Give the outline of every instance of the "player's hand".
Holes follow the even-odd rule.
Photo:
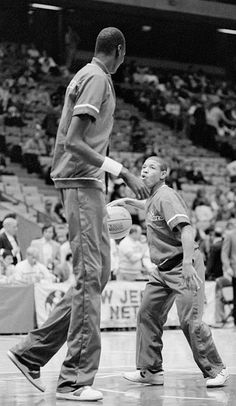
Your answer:
[[[126,200],[129,198],[122,198],[120,199],[116,199],[112,201],[107,204],[106,203],[106,207],[121,206],[123,207],[126,206]]]
[[[131,173],[125,168],[122,168],[122,170],[120,174],[120,177],[122,177],[126,183],[134,193],[137,199],[142,200],[146,199],[149,195],[150,193],[148,189],[144,184],[142,180]]]
[[[199,276],[198,275],[195,269],[192,264],[188,263],[183,263],[182,269],[183,285],[184,285],[189,289],[193,291],[198,291],[200,288],[200,284],[203,283],[203,282]]]

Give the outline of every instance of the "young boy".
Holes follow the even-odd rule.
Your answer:
[[[134,199],[126,198],[118,200],[112,204],[125,204],[132,205],[138,208],[145,208],[147,232],[147,238],[150,251],[151,261],[157,265],[146,286],[137,319],[136,372],[124,373],[124,378],[134,382],[160,385],[164,385],[164,375],[162,367],[162,341],[163,327],[167,319],[167,315],[175,299],[181,327],[190,345],[194,359],[206,379],[206,387],[223,386],[228,378],[228,373],[216,349],[210,329],[202,320],[204,304],[204,277],[205,271],[202,256],[194,239],[193,229],[190,222],[187,206],[180,195],[174,190],[165,184],[168,168],[166,162],[157,156],[147,158],[142,167],[141,178],[150,191],[150,197],[145,201],[138,201]]]

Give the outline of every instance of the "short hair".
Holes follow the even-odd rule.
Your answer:
[[[26,255],[30,255],[32,256],[36,259],[38,259],[39,255],[39,252],[37,248],[35,247],[29,246],[26,250]]]
[[[151,159],[155,160],[159,163],[161,171],[168,171],[169,167],[168,163],[167,162],[167,161],[160,157],[156,155],[152,155],[154,156],[147,157],[146,156],[145,161],[149,159]]]
[[[7,256],[12,256],[13,258],[13,255],[11,251],[6,249],[4,250],[3,251],[2,256],[4,260]]]
[[[107,27],[100,31],[100,32],[97,37],[95,47],[95,55],[99,53],[103,53],[106,55],[111,55],[114,50],[120,45],[124,47],[126,42],[123,33],[118,29],[114,27]]]
[[[49,223],[48,224],[44,224],[42,227],[42,233],[44,233],[47,229],[52,228],[54,233],[55,231],[53,224]]]
[[[9,225],[14,225],[12,224],[16,225],[17,223],[17,222],[16,218],[12,217],[6,217],[3,221],[3,226],[4,228]]]

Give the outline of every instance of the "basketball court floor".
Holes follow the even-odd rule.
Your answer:
[[[66,350],[65,345],[42,370],[42,378],[47,386],[47,391],[43,394],[33,387],[7,358],[6,351],[19,341],[20,336],[0,336],[0,406],[56,406],[75,405],[86,406],[90,405],[113,406],[170,406],[174,405],[183,406],[210,406],[221,405],[236,406],[236,329],[232,326],[227,328],[212,330],[215,341],[231,375],[227,386],[222,388],[206,389],[201,373],[193,361],[191,352],[181,330],[177,329],[165,329],[163,338],[164,344],[163,355],[164,359],[165,381],[165,386],[151,386],[131,383],[122,378],[122,372],[134,370],[135,363],[135,331],[102,332],[102,353],[100,367],[93,387],[102,391],[104,395],[104,400],[96,402],[80,402],[60,400],[56,400],[55,391],[58,373]]]

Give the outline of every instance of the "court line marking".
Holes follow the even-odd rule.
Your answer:
[[[215,401],[217,400],[212,398],[208,398],[192,397],[176,396],[166,395],[162,395],[159,397],[164,398],[180,399],[193,400],[204,400]]]
[[[114,390],[99,388],[97,389],[100,390],[104,392],[108,392],[121,394],[125,394],[128,392]]]

